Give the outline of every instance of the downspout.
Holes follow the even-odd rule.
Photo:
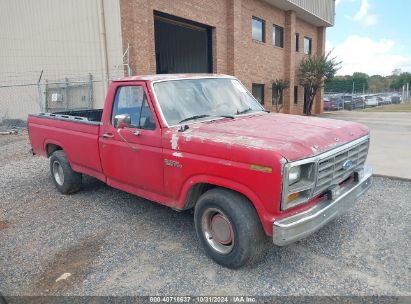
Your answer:
[[[99,20],[100,45],[101,59],[102,68],[102,72],[101,77],[102,75],[103,91],[103,96],[105,96],[107,92],[109,81],[108,57],[107,50],[106,28],[105,24],[104,1],[105,0],[97,0]]]

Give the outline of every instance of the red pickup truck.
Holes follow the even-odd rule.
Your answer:
[[[55,185],[62,194],[74,193],[81,188],[82,174],[92,176],[114,187],[178,210],[193,209],[196,232],[207,254],[217,262],[227,267],[237,268],[254,259],[261,253],[266,236],[270,236],[274,244],[283,246],[308,236],[345,211],[352,208],[356,200],[372,185],[372,170],[365,165],[369,144],[369,130],[357,123],[291,115],[267,113],[236,78],[223,75],[154,75],[126,78],[112,82],[103,109],[30,115],[28,119],[29,134],[33,152],[50,158],[50,170]]]

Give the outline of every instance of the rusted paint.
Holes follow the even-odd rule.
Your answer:
[[[173,150],[177,150],[179,148],[178,143],[178,136],[175,132],[172,136],[171,141],[171,147]]]
[[[184,155],[180,152],[173,152],[172,155],[176,157],[182,158],[183,156]]]
[[[361,125],[353,122],[331,120],[322,118],[311,118],[292,115],[276,114],[263,114],[240,117],[233,120],[225,120],[210,122],[199,123],[185,132],[177,135],[177,131],[174,132],[171,139],[173,150],[177,149],[181,151],[190,151],[191,147],[199,143],[209,145],[221,145],[226,148],[233,149],[237,147],[241,147],[247,150],[255,150],[274,151],[278,153],[289,161],[294,161],[318,155],[332,149],[368,134],[368,130],[364,131],[365,128]],[[183,139],[178,142],[179,135]]]

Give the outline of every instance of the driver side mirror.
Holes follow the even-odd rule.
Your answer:
[[[119,128],[121,129],[127,127],[131,125],[131,118],[129,114],[118,114],[120,115],[115,115],[113,124],[115,128]]]

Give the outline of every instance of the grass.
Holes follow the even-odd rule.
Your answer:
[[[361,111],[368,112],[411,112],[411,103],[403,103],[401,104],[397,104],[385,105],[371,108],[367,108]]]

